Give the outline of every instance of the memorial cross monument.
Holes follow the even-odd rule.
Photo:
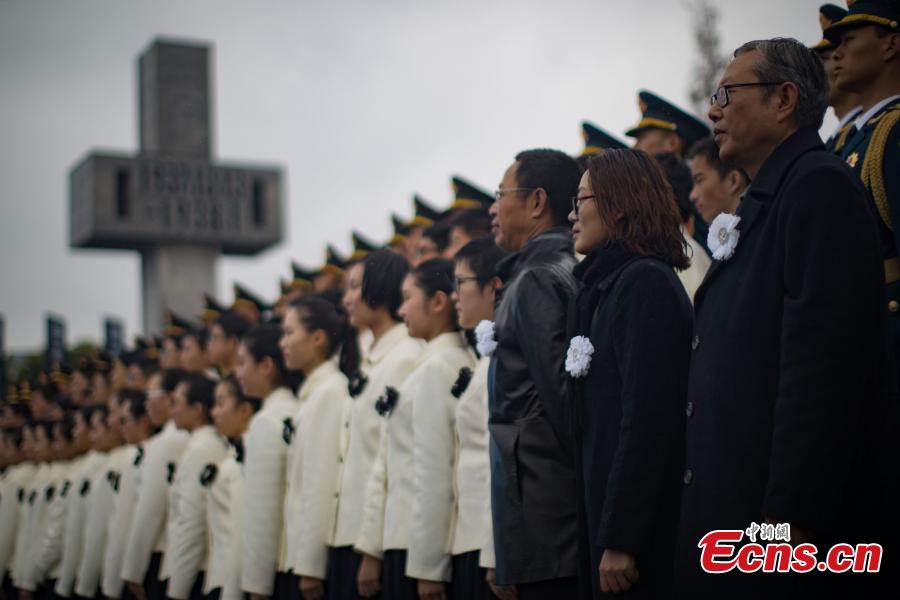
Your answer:
[[[210,50],[208,46],[157,40],[141,55],[138,62],[140,151],[137,156],[92,152],[70,171],[70,246],[81,248],[105,248],[137,250],[141,254],[143,326],[145,333],[161,331],[166,308],[182,314],[200,315],[205,293],[215,294],[215,261],[220,254],[253,255],[279,242],[282,237],[282,179],[279,167],[213,164],[210,81]]]

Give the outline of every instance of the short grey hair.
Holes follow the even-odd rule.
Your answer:
[[[794,117],[798,126],[820,128],[828,105],[828,85],[823,63],[818,54],[793,38],[774,38],[763,40],[756,40],[745,43],[734,51],[734,57],[755,50],[759,52],[759,58],[752,68],[757,77],[762,81],[773,82],[793,82],[798,90],[798,99]],[[774,92],[774,88],[767,88],[764,93],[764,99],[769,99]]]

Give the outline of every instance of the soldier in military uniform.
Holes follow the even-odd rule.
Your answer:
[[[647,90],[640,90],[638,101],[641,112],[641,119],[635,126],[625,132],[627,136],[635,138],[634,148],[642,150],[655,157],[670,154],[683,161],[688,151],[696,142],[710,134],[710,130],[706,123],[688,113],[669,101]],[[708,253],[707,245],[708,227],[696,209],[692,207],[690,219],[686,223],[685,228],[687,235],[693,237],[699,247]]]
[[[258,325],[265,321],[266,314],[272,310],[272,306],[265,302],[258,296],[241,285],[237,283],[233,285],[235,298],[230,310],[239,314],[248,320],[253,325]]]
[[[837,69],[834,82],[840,89],[858,94],[863,108],[839,154],[862,180],[872,201],[872,209],[876,214],[884,264],[887,293],[888,324],[897,373],[900,374],[900,249],[900,3],[896,0],[861,0],[850,3],[849,14],[826,29],[825,36],[837,45],[831,57]]]
[[[348,260],[344,257],[335,249],[333,245],[328,244],[326,248],[326,259],[324,264],[316,274],[313,279],[313,288],[316,293],[320,293],[335,290],[339,290],[343,288],[343,281],[348,264]]]
[[[579,156],[575,158],[583,172],[586,168],[586,162],[589,157],[605,152],[608,149],[623,149],[628,148],[627,144],[621,141],[601,128],[588,121],[583,121],[581,125],[582,129],[582,135],[584,142],[584,148]]]
[[[855,119],[861,112],[858,94],[842,89],[835,84],[835,63],[832,57],[836,45],[824,36],[824,31],[834,23],[847,16],[848,11],[833,4],[823,4],[819,10],[819,19],[823,33],[822,39],[815,45],[811,47],[820,57],[824,64],[829,83],[828,102],[839,121],[838,125],[833,134],[826,140],[826,149],[832,152],[838,152],[844,144]]]
[[[393,234],[388,244],[391,250],[403,256],[409,262],[410,258],[407,254],[407,246],[408,234],[411,228],[409,224],[401,217],[392,213],[391,218]]]

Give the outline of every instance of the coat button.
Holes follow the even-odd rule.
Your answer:
[[[349,425],[350,425],[349,421],[346,421],[345,424],[345,428],[349,429]]]
[[[891,313],[895,313],[899,311],[900,309],[900,303],[896,300],[892,300],[888,302],[888,309]]]
[[[687,417],[691,417],[694,411],[694,406],[693,402],[689,401],[688,403],[687,401],[685,412]]]
[[[338,460],[339,463],[343,463],[344,460],[342,456],[340,456]]]
[[[700,343],[700,338],[697,334],[693,337],[692,344],[692,350],[696,351]]]
[[[683,481],[685,485],[689,485],[692,482],[693,478],[693,472],[689,467],[685,472],[684,474]]]

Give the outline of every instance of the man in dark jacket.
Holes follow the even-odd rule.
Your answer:
[[[817,133],[827,104],[827,86],[822,64],[812,52],[794,40],[776,39],[748,43],[737,49],[719,84],[709,113],[722,157],[747,171],[752,181],[735,215],[719,215],[710,228],[715,261],[695,297],[696,316],[687,405],[687,446],[675,592],[676,598],[880,598],[895,595],[875,590],[893,567],[892,527],[897,472],[895,397],[887,391],[885,340],[883,325],[884,276],[873,216],[867,211],[864,189],[840,160],[826,151]],[[697,544],[712,530],[747,532],[737,544],[726,545],[715,561],[728,563],[752,536],[765,545],[774,523],[782,534],[789,523],[791,544],[812,541],[819,549],[814,561],[823,561],[833,543],[883,543],[882,576],[843,574],[746,574],[736,568],[722,574],[710,574],[701,567],[701,553],[709,559],[713,549],[707,538],[704,553]],[[702,566],[716,570],[711,560]]]
[[[577,592],[577,536],[574,455],[570,407],[566,400],[563,365],[566,351],[566,312],[575,293],[573,245],[566,218],[581,175],[575,160],[556,150],[528,150],[517,155],[514,163],[507,169],[490,210],[493,235],[498,246],[513,253],[498,265],[498,275],[503,283],[496,300],[494,337],[497,344],[489,371],[492,507],[496,555],[496,583],[517,586],[519,600],[574,597]]]

